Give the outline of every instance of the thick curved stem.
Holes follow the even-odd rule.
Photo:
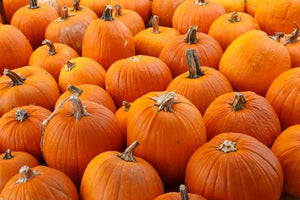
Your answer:
[[[151,99],[156,101],[156,103],[154,105],[159,107],[157,112],[164,110],[165,111],[174,112],[173,108],[172,107],[174,104],[181,103],[176,101],[177,100],[177,96],[175,92],[173,91],[171,92],[169,92],[157,97],[148,97]]]
[[[241,18],[236,11],[234,11],[231,16],[231,18],[227,19],[232,23],[240,22],[241,20]]]
[[[22,85],[23,83],[26,79],[27,78],[22,78],[16,73],[10,70],[5,68],[3,74],[7,76],[12,80],[11,85],[12,87],[18,85]]]
[[[11,153],[11,150],[9,149],[8,148],[5,152],[4,157],[3,155],[2,159],[7,160],[8,160],[14,157]]]
[[[82,10],[82,7],[80,7],[80,1],[78,0],[74,0],[73,7],[71,11],[74,12],[76,12]]]
[[[119,17],[123,15],[121,6],[118,4],[116,5],[115,6],[115,17]]]
[[[156,15],[154,15],[152,20],[152,24],[153,28],[152,26],[152,32],[156,34],[160,33],[159,26],[159,17]]]
[[[27,8],[31,9],[35,9],[39,8],[39,6],[37,2],[37,0],[29,0],[29,7]]]
[[[74,86],[71,84],[69,84],[66,89],[70,92],[72,93],[70,94],[77,96],[78,97],[82,94],[83,90],[79,88]]]
[[[191,26],[188,31],[186,35],[185,42],[189,44],[197,44],[199,40],[197,37],[197,26]]]
[[[124,111],[128,112],[131,106],[131,104],[129,102],[125,101],[123,101],[122,104],[124,107]]]
[[[32,178],[38,175],[40,175],[36,172],[31,170],[29,166],[25,165],[26,166],[22,166],[19,171],[19,179],[17,180],[15,184],[25,183],[29,181]]]
[[[238,143],[234,142],[227,140],[226,140],[223,142],[224,143],[220,145],[219,148],[216,149],[219,150],[225,153],[228,153],[237,151],[236,144]]]
[[[234,111],[238,111],[243,109],[245,104],[248,101],[243,97],[245,96],[241,93],[236,93],[235,96],[234,101],[231,103],[230,103],[232,106]]]
[[[273,35],[268,37],[270,38],[277,42],[280,42],[280,39],[284,37],[285,34],[282,32],[277,32]]]
[[[299,40],[298,38],[300,34],[299,33],[299,27],[297,23],[295,21],[294,23],[296,27],[292,33],[290,34],[291,35],[285,38],[285,42],[284,45],[291,44],[298,42]]]
[[[67,6],[63,6],[61,10],[61,16],[59,20],[57,21],[58,23],[66,21],[69,16],[68,11],[68,7]]]
[[[75,66],[76,68],[76,63],[75,62],[67,61],[66,65],[67,64],[66,72],[67,71],[71,71]]]
[[[112,7],[110,5],[106,5],[104,9],[103,14],[101,17],[101,19],[106,21],[110,21],[114,20],[112,16]]]
[[[24,122],[30,115],[27,111],[21,108],[20,110],[19,108],[15,114],[15,119],[20,122]]]
[[[52,41],[51,41],[47,39],[46,39],[42,41],[42,45],[47,45],[49,48],[48,54],[51,56],[55,55],[57,53],[55,49],[55,47]]]
[[[179,186],[179,187],[181,198],[181,200],[189,200],[188,191],[186,186],[182,184]]]
[[[199,78],[200,77],[204,75],[204,73],[201,69],[199,61],[196,50],[194,49],[187,49],[186,52],[186,56],[188,64],[189,75],[188,78],[193,79]]]
[[[126,148],[124,152],[118,154],[117,156],[124,160],[124,161],[129,162],[134,162],[137,160],[134,157],[134,151],[136,147],[140,144],[138,141],[134,141],[131,145]]]

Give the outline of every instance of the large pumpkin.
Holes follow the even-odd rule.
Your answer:
[[[199,194],[208,199],[220,199],[224,200],[243,199],[270,200],[276,200],[280,199],[283,185],[283,174],[281,166],[277,158],[268,147],[264,145],[254,138],[244,134],[238,133],[224,133],[215,137],[197,150],[191,157],[188,162],[186,169],[185,183],[191,193]]]
[[[196,149],[206,142],[206,135],[205,126],[201,114],[195,106],[188,100],[184,97],[173,92],[150,92],[133,102],[129,110],[127,125],[127,144],[131,144],[134,140],[138,140],[141,144],[139,148],[136,149],[135,154],[140,157],[148,161],[157,170],[165,185],[173,185],[183,183],[185,167],[190,156]]]
[[[85,171],[82,180],[80,188],[81,200],[110,200],[114,199],[123,200],[152,200],[157,196],[163,194],[163,184],[157,172],[148,162],[143,159],[138,157],[134,157],[133,153],[135,148],[140,144],[135,140],[122,154],[116,151],[109,151],[102,153],[97,156],[90,162]]]

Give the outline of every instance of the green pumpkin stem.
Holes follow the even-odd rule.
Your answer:
[[[187,49],[186,51],[186,55],[188,66],[189,74],[188,78],[193,79],[199,78],[200,77],[204,75],[204,72],[201,70],[199,61],[196,50],[194,49]]]
[[[47,39],[46,39],[42,41],[42,45],[47,45],[49,48],[48,54],[51,56],[55,55],[57,53],[54,45],[53,42]]]
[[[277,42],[280,42],[280,39],[284,37],[286,35],[282,32],[277,32],[273,35],[269,36],[269,38],[270,38]]]
[[[107,21],[110,21],[114,20],[112,16],[112,9],[113,11],[112,6],[108,5],[106,5],[104,9],[103,14],[100,19]]]
[[[35,9],[39,8],[39,6],[37,0],[29,0],[29,7],[27,8],[31,9]]]
[[[119,17],[123,15],[122,9],[120,5],[118,4],[116,5],[115,6],[115,17]]]
[[[225,153],[228,153],[237,151],[236,144],[238,143],[234,142],[227,140],[226,140],[216,149],[219,150]]]
[[[67,66],[66,71],[70,71],[74,68],[76,67],[76,63],[75,62],[67,61],[66,65],[67,63]]]
[[[284,45],[291,44],[298,42],[299,40],[298,38],[300,34],[299,33],[299,27],[297,23],[295,21],[294,23],[296,27],[290,35],[291,36],[287,36],[285,39],[285,41]]]
[[[230,103],[232,106],[234,111],[238,111],[243,109],[245,104],[248,101],[243,97],[245,96],[241,93],[236,93],[235,96],[234,101],[231,103]]]
[[[16,73],[10,70],[5,68],[3,72],[4,75],[8,76],[11,80],[12,81],[11,83],[11,87],[19,85],[22,85],[23,83],[26,79],[27,78],[22,78]]]
[[[122,104],[124,107],[124,111],[128,112],[131,106],[131,104],[129,102],[125,101],[123,101]]]
[[[83,90],[79,88],[74,86],[71,84],[69,84],[66,89],[73,95],[77,96],[78,97],[82,94]]]
[[[199,40],[197,37],[197,26],[191,26],[188,31],[186,35],[185,42],[189,44],[197,44]]]
[[[25,165],[21,167],[19,171],[19,178],[16,182],[15,184],[20,184],[28,182],[30,179],[38,175],[40,175],[36,172],[31,170],[29,166]]]
[[[6,17],[5,10],[3,2],[3,0],[0,0],[0,12],[1,20],[2,24],[8,24]]]
[[[172,92],[168,92],[160,96],[156,97],[148,97],[151,99],[157,102],[154,105],[159,107],[157,112],[163,111],[167,112],[167,111],[171,112],[175,112],[174,111],[172,107],[174,104],[181,103],[176,101],[177,100],[177,96],[175,92],[173,90]]]
[[[75,12],[79,11],[83,9],[84,8],[80,7],[80,0],[74,0],[73,7],[71,11],[74,12]]]
[[[118,154],[117,156],[124,160],[124,161],[129,162],[135,162],[136,160],[134,156],[134,151],[136,147],[140,144],[138,141],[134,141],[131,145],[126,148],[124,152]]]
[[[183,184],[182,183],[179,187],[180,194],[181,196],[181,200],[189,200],[188,192],[187,187]]]
[[[26,110],[21,108],[22,109],[18,109],[15,114],[15,119],[20,122],[24,122],[29,116],[30,118],[30,115]]]
[[[156,34],[160,33],[159,26],[159,16],[158,15],[154,15],[152,19],[152,24],[153,28],[152,26],[152,32]]]
[[[198,6],[203,6],[208,4],[209,3],[205,0],[195,0],[195,4],[200,5]]]
[[[14,157],[11,153],[11,150],[9,149],[8,148],[5,152],[4,157],[3,155],[2,159],[7,160],[12,159]]]
[[[234,11],[231,16],[231,18],[227,19],[232,23],[240,22],[241,20],[241,18],[236,11]]]

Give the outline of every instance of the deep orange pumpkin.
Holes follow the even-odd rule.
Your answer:
[[[27,5],[28,4],[28,0],[1,0],[0,3],[0,10],[3,10],[0,13],[1,13],[2,23],[5,24],[10,24],[11,20],[12,17],[15,12],[20,8]]]
[[[80,0],[74,0],[73,6],[71,7],[69,7],[68,12],[71,16],[74,15],[83,15],[83,17],[87,17],[88,16],[92,18],[93,19],[97,19],[98,17],[96,13],[90,8],[86,6],[81,5],[82,2],[78,1]]]
[[[247,0],[246,3],[246,5],[245,12],[249,14],[253,17],[255,17],[256,6],[258,1],[259,0]]]
[[[80,4],[89,8],[94,11],[95,14],[99,17],[101,17],[103,15],[104,7],[109,4],[110,0],[81,0],[80,3]]]
[[[217,2],[223,6],[226,12],[226,13],[235,12],[233,11],[238,12],[245,12],[246,1],[244,0],[211,0]]]
[[[130,108],[131,104],[128,102],[123,100],[122,105],[115,113],[116,116],[119,122],[121,130],[126,134],[127,134],[127,126],[128,112]]]

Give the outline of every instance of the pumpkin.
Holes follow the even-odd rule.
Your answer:
[[[226,13],[224,8],[218,3],[214,1],[210,0],[187,0],[183,2],[176,8],[172,20],[172,26],[176,29],[182,34],[185,34],[191,26],[198,26],[198,30],[199,32],[208,33],[210,27],[214,20],[218,18],[220,16]]]
[[[12,17],[15,12],[20,8],[27,5],[28,4],[28,0],[13,0],[15,1],[9,0],[1,0],[0,3],[0,11],[3,25],[4,24],[10,24],[11,20]]]
[[[298,163],[300,162],[300,135],[300,124],[294,125],[289,127],[282,132],[275,141],[273,145],[271,150],[278,158],[281,165],[283,169],[284,177],[284,183],[283,190],[287,193],[299,198],[300,198],[300,192],[297,186],[300,181],[300,167]]]
[[[32,155],[41,162],[43,161],[43,156],[40,149],[41,131],[40,127],[44,119],[46,119],[51,113],[49,110],[39,106],[30,105],[28,106],[17,107],[5,113],[0,119],[0,151],[2,152],[8,149],[15,151],[23,151],[28,153]]]
[[[61,68],[58,80],[58,85],[59,83],[60,90],[64,92],[69,84],[75,85],[88,84],[92,84],[97,85],[103,88],[105,87],[105,76],[106,72],[105,70],[99,63],[92,59],[88,57],[77,57],[67,61],[65,65]]]
[[[80,3],[80,4],[89,8],[99,17],[100,17],[104,14],[103,13],[105,6],[109,4],[110,0],[81,0]]]
[[[87,165],[96,155],[105,151],[112,150],[120,151],[124,148],[125,140],[124,134],[121,131],[117,120],[113,112],[102,105],[89,101],[82,101],[75,95],[70,95],[70,96],[60,103],[60,104],[47,119],[45,119],[42,125],[42,151],[46,162],[49,167],[55,168],[67,174],[72,180],[79,190],[79,188],[82,176]],[[59,157],[57,151],[59,148]]]
[[[112,13],[112,6],[106,6],[103,15],[100,19],[95,20],[91,22],[86,31],[83,38],[82,51],[82,56],[86,57],[90,57],[98,62],[107,70],[110,65],[116,61],[120,59],[129,57],[135,55],[135,49],[133,36],[131,32],[121,21],[117,20],[113,20]]]
[[[228,46],[232,43],[232,41],[242,34],[251,30],[260,30],[260,28],[258,24],[252,16],[248,14],[241,12],[231,12],[233,13],[228,13],[221,16],[216,19],[212,24],[209,30],[208,35],[209,35],[218,41],[224,51],[226,50]]]
[[[254,137],[263,143],[270,148],[276,138],[281,132],[281,128],[279,119],[272,106],[265,98],[250,91],[245,92],[241,92],[237,93],[233,92],[224,94],[218,97],[210,104],[205,113],[203,117],[206,126],[207,134],[208,139],[212,139],[215,136],[224,132],[234,132],[243,133]]]
[[[0,23],[0,47],[1,45],[0,52],[0,72],[2,73],[4,69],[4,68],[13,69],[17,68],[22,67],[28,64],[28,61],[33,51],[33,50],[29,41],[23,33],[19,30],[13,26],[9,25],[5,25]]]
[[[83,15],[83,17],[87,18],[91,17],[93,20],[98,18],[97,14],[90,8],[86,6],[81,5],[80,3],[83,3],[78,0],[74,0],[73,6],[71,7],[69,7],[68,12],[71,16],[74,15]],[[88,16],[90,17],[87,17]]]
[[[217,69],[220,60],[223,54],[222,48],[218,42],[210,36],[206,34],[197,32],[197,26],[191,26],[187,34],[183,35],[177,36],[166,44],[161,51],[159,58],[164,62],[165,62],[170,69],[173,77],[175,77],[187,71],[187,61],[185,57],[185,53],[187,49],[194,49],[196,50],[202,65],[210,67]]]
[[[147,55],[151,56],[158,57],[162,49],[168,41],[172,40],[172,39],[181,34],[176,30],[176,29],[168,27],[159,26],[159,18],[157,15],[153,16],[152,22],[153,26],[144,30],[141,31],[137,34],[134,37],[135,48],[136,54],[141,55]]]
[[[217,2],[223,6],[226,12],[226,13],[235,12],[245,12],[245,7],[246,5],[244,0],[212,0],[216,2]]]
[[[51,6],[58,12],[59,8],[59,6],[57,0],[38,0],[37,2],[38,4],[42,3],[47,4]]]
[[[134,150],[140,144],[136,141],[129,145],[124,152],[120,153],[116,151],[110,151],[104,152],[96,156],[88,165],[84,173],[80,189],[81,199],[84,200],[112,200],[110,199],[127,200],[131,199],[138,200],[152,200],[157,196],[163,194],[163,184],[158,174],[152,166],[148,162],[141,158],[133,156]]]
[[[40,46],[42,42],[45,38],[45,31],[49,23],[53,20],[59,17],[57,11],[51,6],[50,5],[41,3],[40,5],[37,4],[37,0],[30,0],[29,6],[24,6],[18,9],[14,14],[11,20],[11,25],[15,26],[17,28],[27,37],[30,42],[33,49],[35,49]]]
[[[45,166],[38,166],[31,168],[27,165],[25,165],[20,168],[19,173],[15,175],[9,180],[4,188],[0,194],[0,197],[7,200],[16,200],[14,199],[23,200],[35,200],[40,199],[63,200],[67,200],[71,199],[74,200],[78,200],[79,198],[76,188],[68,176],[58,170]]]
[[[5,152],[0,155],[0,190],[1,192],[5,185],[15,174],[19,173],[18,172],[20,167],[24,166],[22,165],[27,165],[31,167],[38,166],[39,164],[37,160],[31,155],[25,152],[19,151],[13,151],[13,152],[9,149],[8,148]]]
[[[249,14],[253,17],[255,17],[256,6],[258,1],[259,0],[247,0],[246,3],[245,12]]]
[[[171,73],[167,65],[159,59],[155,57],[142,55],[139,55],[128,58],[119,60],[112,64],[106,73],[105,78],[105,86],[106,90],[114,100],[118,108],[122,105],[122,101],[124,100],[132,102],[143,95],[149,92],[154,91],[164,91],[172,79]]]
[[[3,74],[0,78],[0,116],[7,112],[15,107],[27,105],[36,105],[41,106],[49,110],[53,109],[56,101],[60,94],[60,92],[57,84],[53,77],[46,71],[38,67],[32,66],[26,66],[12,70],[5,69]]]
[[[59,43],[54,43],[51,41],[47,39],[43,41],[43,45],[37,48],[31,55],[29,59],[29,65],[34,66],[36,66],[46,70],[47,71],[54,77],[56,81],[58,81],[59,75],[61,70],[66,62],[71,59],[79,56],[77,52],[72,48],[65,44]]]
[[[171,81],[166,90],[169,91],[173,91],[184,96],[189,100],[197,107],[201,114],[204,114],[207,108],[215,98],[219,96],[228,92],[234,92],[228,80],[218,71],[210,67],[202,66],[201,67],[198,58],[197,53],[195,49],[187,49],[186,52],[186,57],[188,64],[188,71],[176,77]]]
[[[284,46],[268,37],[268,36],[265,32],[258,30],[251,30],[239,36],[228,46],[221,59],[219,65],[219,71],[224,74],[231,84],[235,91],[252,91],[260,95],[265,96],[267,90],[275,78],[283,72],[291,68],[291,63],[289,54],[287,50]]]
[[[226,200],[239,199],[274,200],[280,198],[283,186],[283,173],[282,168],[277,158],[269,148],[254,138],[245,134],[228,132],[220,134],[196,150],[189,160],[185,172],[185,183],[191,193],[199,194],[208,199],[222,199]]]
[[[79,15],[75,14],[69,15],[67,6],[63,6],[61,10],[61,17],[58,18],[51,21],[51,22],[47,27],[45,31],[45,38],[55,43],[60,43],[68,45],[68,46],[73,48],[80,56],[81,54],[82,46],[82,42],[83,36],[88,26],[94,19],[89,15]]]
[[[300,68],[296,67],[289,70],[281,74],[273,81],[266,94],[266,98],[271,104],[278,116],[281,122],[282,130],[286,129],[290,126],[295,125],[300,123],[300,98],[299,94],[300,90]]]
[[[73,5],[74,1],[75,0],[56,0],[58,4],[58,13],[61,13],[61,11],[64,6],[71,7]]]
[[[119,122],[121,130],[126,134],[127,132],[127,126],[128,112],[130,108],[131,104],[128,102],[123,100],[122,105],[115,113],[115,117],[116,116]]]
[[[131,144],[135,139],[141,143],[140,147],[135,150],[135,155],[147,160],[158,172],[163,181],[164,185],[175,185],[183,182],[185,167],[190,156],[196,149],[206,142],[206,132],[204,123],[201,114],[195,106],[191,102],[181,95],[177,94],[174,92],[150,92],[139,98],[132,103],[128,113],[127,130],[127,144]]]

